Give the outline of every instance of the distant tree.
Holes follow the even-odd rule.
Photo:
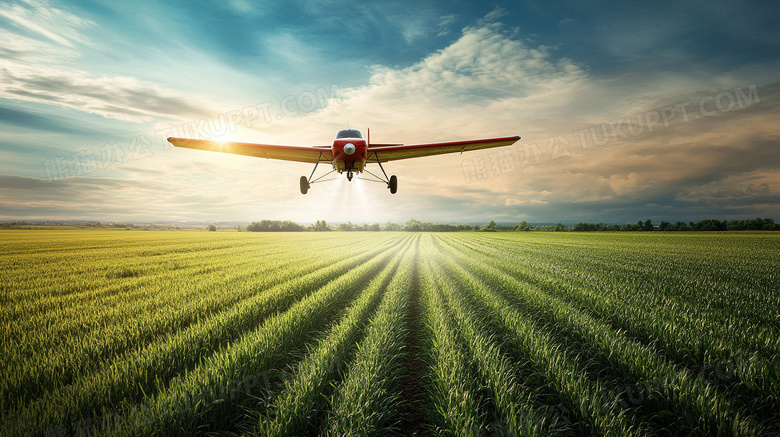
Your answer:
[[[629,224],[625,224],[620,227],[620,231],[634,231],[638,230],[636,225]]]
[[[554,226],[553,230],[556,232],[563,232],[568,231],[568,227],[564,224],[562,223],[558,223]]]
[[[670,222],[666,221],[661,221],[660,225],[658,226],[658,230],[661,231],[668,231],[672,230],[672,226],[673,226]]]
[[[421,232],[422,230],[422,226],[421,222],[413,218],[412,218],[408,220],[406,224],[403,228],[404,231],[411,232]]]
[[[381,230],[380,225],[376,223],[374,223],[368,227],[368,231],[376,232]]]
[[[327,224],[325,220],[317,220],[315,224],[313,225],[312,226],[312,230],[316,232],[321,232],[330,231],[331,229]]]
[[[780,224],[776,223],[774,223],[774,220],[770,218],[771,219],[765,219],[765,222],[762,228],[762,230],[771,231],[780,231]]]
[[[401,231],[402,229],[401,225],[395,223],[389,222],[387,222],[382,230],[385,231]]]
[[[616,231],[620,230],[620,226],[616,225],[606,225],[602,222],[598,223],[583,223],[581,222],[574,225],[571,230],[575,232],[591,232],[612,231]]]
[[[644,223],[642,227],[642,230],[647,231],[653,231],[654,229],[651,219],[647,219]]]
[[[753,231],[766,230],[777,230],[778,226],[774,222],[773,218],[754,218],[756,219],[733,220],[728,223],[727,229],[730,230],[740,231],[749,230]]]
[[[360,229],[349,221],[345,223],[340,223],[336,229],[336,230],[341,231],[348,231],[346,232],[358,230]]]
[[[263,220],[259,222],[252,222],[246,227],[246,231],[253,232],[294,232],[307,230],[306,228],[294,222],[288,220],[284,221],[273,220]]]
[[[577,223],[572,227],[572,231],[577,232],[584,232],[591,231],[592,229],[591,224],[587,223]]]
[[[497,231],[497,227],[495,222],[492,219],[488,224],[484,225],[481,227],[480,231],[485,232],[493,232]]]
[[[678,231],[689,231],[692,229],[689,225],[682,221],[679,221],[674,224],[673,229],[673,230]]]
[[[728,226],[727,222],[721,222],[715,219],[706,219],[698,222],[692,225],[693,230],[700,231],[723,231],[728,230]]]
[[[299,224],[289,220],[286,220],[281,222],[279,226],[279,230],[283,232],[295,232],[304,231],[306,228]]]
[[[764,225],[762,226],[762,230],[773,230],[775,231],[780,230],[780,224],[773,222],[775,221],[771,218],[765,218],[764,221]]]
[[[213,232],[217,230],[216,226],[214,224],[210,224],[204,229],[207,231]]]
[[[526,221],[522,221],[521,223],[516,226],[514,230],[517,231],[529,231],[532,229],[531,228]]]

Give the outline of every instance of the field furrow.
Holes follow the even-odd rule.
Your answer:
[[[259,434],[296,436],[315,433],[322,418],[324,408],[335,384],[340,380],[342,368],[349,359],[364,330],[363,329],[372,311],[378,306],[408,247],[400,250],[398,254],[366,288],[361,295],[347,311],[344,316],[309,353],[285,379],[284,389],[271,402],[270,408],[259,418],[256,430]]]
[[[428,414],[433,420],[431,426],[434,431],[450,435],[476,435],[485,434],[487,430],[487,419],[482,408],[485,401],[478,380],[471,377],[474,369],[463,348],[462,342],[452,325],[447,309],[437,288],[430,259],[423,259],[420,263],[422,316],[425,324],[425,333],[423,339],[423,351],[428,367],[424,378],[428,381],[430,394],[427,408]]]
[[[437,298],[450,308],[457,330],[462,338],[467,359],[476,368],[480,386],[485,387],[489,420],[486,432],[492,435],[502,435],[514,433],[525,435],[546,435],[553,432],[564,432],[568,426],[560,418],[548,413],[555,409],[554,405],[543,404],[539,399],[550,395],[542,390],[535,390],[525,383],[539,377],[530,371],[528,363],[514,361],[502,350],[501,346],[495,339],[495,331],[485,316],[479,313],[479,307],[463,292],[451,271],[447,271],[444,260],[438,259],[445,253],[441,253],[434,259],[440,268],[433,272],[435,289],[441,294]]]
[[[344,379],[331,396],[328,416],[319,429],[321,435],[341,436],[345,435],[378,436],[390,434],[397,430],[401,420],[399,411],[400,407],[401,393],[399,385],[403,370],[410,371],[401,367],[401,356],[411,353],[404,350],[404,340],[408,334],[405,324],[409,310],[409,291],[412,286],[413,264],[408,262],[412,255],[407,252],[403,257],[404,262],[397,269],[380,306],[372,319],[364,338],[360,343],[354,360],[345,371]],[[414,257],[416,263],[417,244]]]

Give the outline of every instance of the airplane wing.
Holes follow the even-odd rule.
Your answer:
[[[249,143],[231,142],[225,142],[179,138],[170,137],[167,140],[176,147],[180,147],[250,156],[271,159],[276,159],[309,163],[324,162],[328,162],[332,161],[332,156],[330,147],[316,147],[294,146],[273,145]]]
[[[467,151],[512,145],[521,138],[518,136],[481,139],[424,144],[402,145],[370,145],[368,152],[368,159],[367,163],[376,162],[377,157],[382,162],[451,153],[461,153]]]

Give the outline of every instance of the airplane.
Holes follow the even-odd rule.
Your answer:
[[[348,181],[352,180],[354,174],[366,172],[375,178],[378,182],[385,183],[392,194],[397,193],[397,177],[393,175],[388,177],[381,163],[397,160],[483,149],[510,145],[519,140],[519,136],[513,136],[421,144],[370,144],[370,129],[365,140],[360,129],[349,128],[338,131],[331,146],[291,146],[233,142],[226,142],[169,137],[167,140],[176,147],[204,150],[264,158],[316,164],[309,177],[300,176],[300,192],[305,195],[314,182],[323,182],[324,177],[334,172],[345,173]],[[333,170],[313,180],[315,171],[320,163],[331,163]],[[365,165],[377,163],[382,172],[384,179],[367,170]]]

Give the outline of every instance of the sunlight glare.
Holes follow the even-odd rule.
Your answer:
[[[227,128],[225,132],[215,136],[212,140],[213,141],[217,143],[227,143],[232,141],[232,132],[228,129]]]

